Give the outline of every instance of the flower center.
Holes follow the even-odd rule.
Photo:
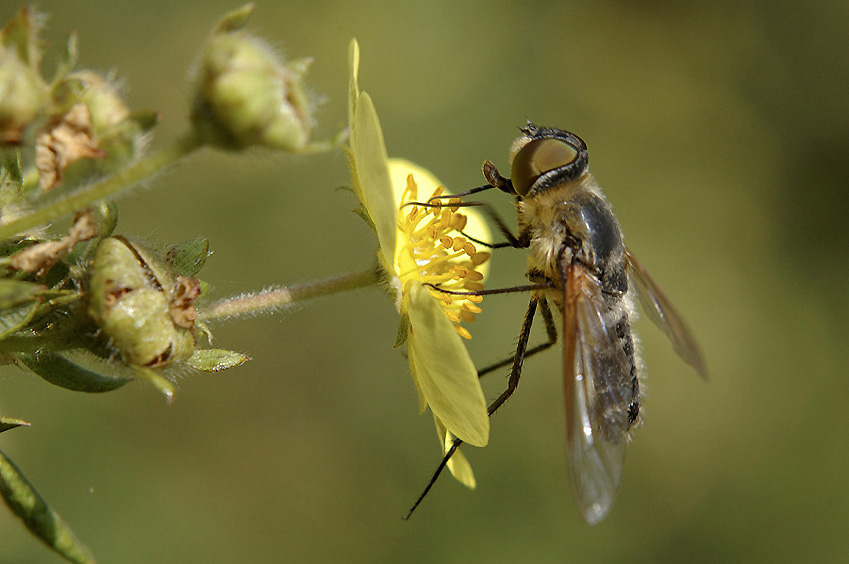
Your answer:
[[[462,338],[471,339],[471,334],[460,322],[472,322],[481,309],[478,305],[484,297],[476,295],[454,295],[446,292],[458,292],[479,291],[483,289],[483,274],[476,269],[490,258],[490,253],[477,251],[474,244],[463,236],[461,232],[466,225],[467,217],[458,212],[460,200],[452,197],[446,204],[434,199],[443,193],[443,187],[438,187],[428,199],[429,205],[418,205],[418,187],[411,173],[408,177],[400,208],[398,228],[403,236],[399,241],[403,247],[401,251],[411,257],[413,266],[400,272],[401,284],[414,277],[422,283],[434,284],[438,289],[428,286],[431,295],[440,302],[443,310]],[[403,264],[410,261],[399,261]]]

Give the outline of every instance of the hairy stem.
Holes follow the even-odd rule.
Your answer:
[[[4,240],[25,231],[48,223],[60,217],[85,208],[100,200],[110,197],[122,190],[136,185],[177,162],[203,145],[203,140],[191,131],[150,155],[105,179],[52,202],[0,227],[0,240]]]
[[[198,320],[205,321],[221,319],[242,315],[270,313],[294,303],[318,297],[355,289],[375,284],[380,280],[380,272],[376,267],[365,271],[289,286],[269,288],[258,292],[248,293],[224,299],[214,303],[198,312]]]

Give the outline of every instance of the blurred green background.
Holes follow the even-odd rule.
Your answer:
[[[528,361],[518,392],[494,419],[490,447],[467,450],[480,484],[474,493],[444,478],[409,523],[400,519],[424,486],[441,456],[430,416],[417,416],[417,400],[404,357],[392,347],[398,320],[390,300],[373,288],[316,300],[281,314],[216,325],[216,345],[250,353],[255,361],[231,372],[185,378],[174,406],[140,383],[100,397],[66,392],[21,371],[3,368],[0,412],[32,421],[34,427],[2,435],[2,446],[103,563],[200,562],[849,562],[849,391],[846,354],[849,144],[849,5],[845,2],[622,2],[361,2],[260,2],[249,27],[292,57],[314,56],[309,82],[321,104],[318,137],[331,135],[346,123],[347,43],[356,35],[362,50],[360,85],[374,96],[390,152],[428,166],[454,191],[482,184],[479,166],[486,158],[505,168],[508,147],[525,119],[575,131],[589,143],[592,169],[615,208],[631,247],[689,320],[706,353],[711,382],[701,382],[648,321],[638,321],[648,372],[645,425],[635,433],[617,503],[605,523],[588,529],[573,506],[567,478],[559,354],[547,353]],[[335,189],[350,182],[342,153],[302,157],[262,153],[241,157],[208,151],[120,199],[120,231],[158,244],[208,235],[215,253],[202,275],[220,297],[269,285],[315,279],[368,267],[376,249],[375,237],[354,214],[351,194]],[[156,108],[164,113],[153,146],[187,128],[188,69],[211,27],[235,2],[42,1],[55,59],[68,31],[79,31],[83,66],[118,73],[133,108]],[[482,366],[511,354],[527,300],[524,296],[489,297],[473,331],[472,356]],[[58,561],[6,511],[0,511],[0,562],[22,564]],[[494,256],[491,288],[523,283],[525,253],[505,249]],[[512,219],[510,200],[496,194],[491,198],[504,217]],[[503,373],[484,383],[492,399],[505,384]],[[7,0],[0,11],[4,23],[19,7]]]

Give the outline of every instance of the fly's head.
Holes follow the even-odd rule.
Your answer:
[[[550,188],[563,185],[579,179],[588,173],[588,154],[585,142],[575,134],[564,130],[549,128],[538,128],[529,121],[527,126],[521,129],[523,135],[515,140],[510,150],[511,160],[511,184],[515,195],[521,198],[530,198],[545,191]]]

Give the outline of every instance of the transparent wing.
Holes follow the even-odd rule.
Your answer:
[[[571,481],[575,500],[586,522],[592,526],[601,521],[611,509],[620,483],[627,441],[628,409],[634,394],[632,384],[633,358],[629,358],[623,346],[620,321],[624,312],[616,310],[601,297],[597,280],[576,262],[564,268],[564,374],[567,427],[567,446]]]
[[[697,371],[702,378],[707,379],[707,369],[700,349],[692,333],[680,315],[653,279],[645,269],[627,249],[625,255],[628,274],[630,279],[636,287],[638,297],[645,313],[669,338],[677,354]]]

